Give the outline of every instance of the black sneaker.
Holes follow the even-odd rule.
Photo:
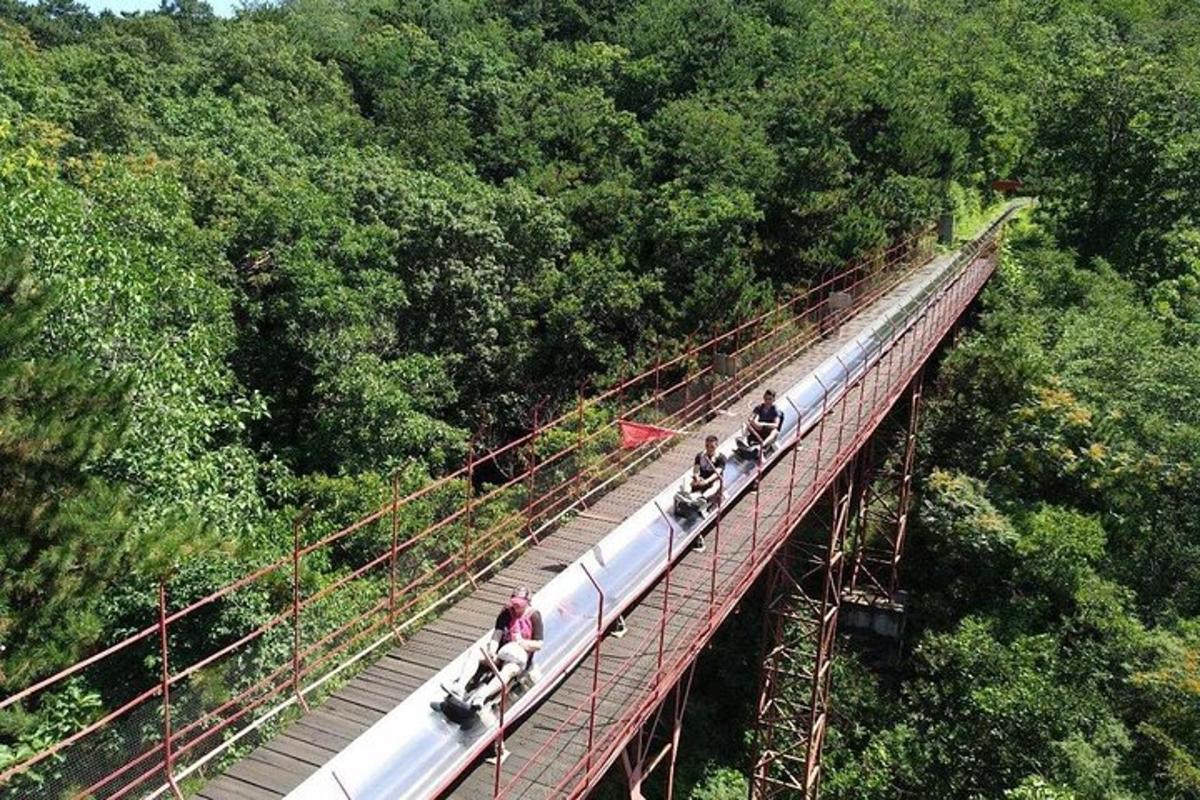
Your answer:
[[[705,536],[701,535],[694,540],[693,545],[696,552],[705,552],[706,548],[704,537]]]

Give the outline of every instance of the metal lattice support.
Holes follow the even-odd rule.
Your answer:
[[[911,503],[912,485],[923,392],[923,367],[913,378],[908,391],[907,415],[899,453],[863,474],[861,502],[854,510],[854,561],[848,581],[848,590],[857,595],[868,595],[891,604],[898,600],[900,569],[908,531],[908,514]],[[865,453],[871,454],[878,445],[873,441],[864,448]],[[871,463],[869,455],[863,463]]]
[[[630,800],[646,800],[641,788],[647,779],[666,759],[666,800],[673,800],[674,796],[676,768],[684,714],[689,697],[695,666],[694,662],[675,685],[671,699],[660,704],[657,714],[628,744],[622,752],[622,763]],[[670,720],[665,726],[663,718],[670,704]]]
[[[841,598],[846,534],[852,511],[859,498],[855,480],[860,468],[852,461],[836,480],[828,501],[831,513],[828,534],[819,542],[806,542],[797,534],[781,549],[770,566],[767,578],[767,603],[764,613],[765,646],[757,712],[755,755],[750,794],[753,800],[781,797],[811,799],[818,795],[821,755],[830,709],[831,670]]]

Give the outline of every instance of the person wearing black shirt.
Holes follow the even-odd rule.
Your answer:
[[[459,678],[444,689],[476,709],[482,708],[516,677],[532,667],[535,653],[543,647],[543,623],[541,613],[531,606],[529,588],[519,586],[513,592],[505,606],[497,615],[491,636],[483,646],[473,649],[464,660]],[[495,666],[500,675],[492,671],[489,662]],[[491,679],[482,681],[489,674]]]
[[[718,436],[708,435],[705,440],[705,449],[696,455],[689,483],[692,492],[700,494],[706,502],[705,508],[701,513],[706,516],[720,503],[723,486],[723,470],[726,463],[725,456],[717,452]],[[694,544],[697,551],[704,551],[705,547],[703,534],[696,537]]]
[[[719,502],[721,491],[723,487],[723,471],[726,461],[725,456],[717,452],[718,437],[714,435],[708,435],[705,441],[705,449],[695,456],[690,485],[692,492],[701,494],[712,505]]]
[[[753,410],[747,425],[748,438],[751,443],[761,443],[764,455],[772,448],[779,435],[783,420],[783,414],[774,403],[775,393],[768,389],[764,394],[762,403],[756,406]]]

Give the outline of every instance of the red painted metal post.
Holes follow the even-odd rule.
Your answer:
[[[720,549],[721,519],[724,515],[723,500],[722,496],[722,505],[718,507],[714,524],[714,540],[713,549],[711,557],[710,593],[708,611],[708,616],[709,624],[711,624],[712,619],[715,608],[715,602],[717,567],[718,553]]]
[[[919,420],[922,403],[924,369],[923,365],[914,376],[911,389],[910,410],[902,467],[899,495],[897,502],[897,519],[889,577],[888,592],[889,600],[895,601],[899,585],[899,570],[906,539],[908,511],[910,502]]]
[[[814,377],[823,390],[820,421],[817,426],[818,430],[816,451],[812,483],[813,486],[818,486],[821,472],[823,453],[824,431],[828,418],[828,405],[829,389],[815,372]]]
[[[855,384],[853,383],[847,385],[840,401],[841,411],[838,424],[838,436],[835,450],[836,454],[841,452],[844,429],[846,411],[846,407],[849,401],[850,394]],[[839,357],[836,358],[843,367],[843,372],[848,375],[849,371]]]
[[[779,657],[782,652],[783,613],[771,613],[784,604],[779,587],[783,571],[781,564],[789,552],[789,543],[785,541],[783,545],[767,564],[764,579],[766,584],[765,603],[763,610],[761,636],[763,655],[757,680],[755,725],[753,736],[755,747],[755,756],[750,775],[750,800],[763,800],[767,795],[766,789],[771,766],[775,760],[774,740],[776,732],[774,724],[777,718],[776,685]]]
[[[760,438],[760,444],[757,456],[755,484],[753,488],[754,494],[753,516],[752,527],[752,549],[751,547],[752,558],[756,556],[758,552],[757,544],[758,536],[760,501],[760,491],[762,475],[763,455],[763,451],[764,447]]]
[[[888,342],[879,342],[879,349],[876,364],[874,370],[874,379],[872,387],[871,406],[873,412],[878,403],[879,386],[883,370],[884,360],[890,350],[884,352]],[[885,392],[887,387],[885,384]]]
[[[594,742],[596,708],[598,698],[599,674],[602,642],[604,630],[603,621],[605,597],[604,592],[586,565],[580,565],[597,592],[598,599],[596,641],[593,650],[593,672],[590,699],[587,752],[585,758],[585,773],[590,775],[592,754]]]
[[[858,397],[855,421],[856,426],[855,430],[857,434],[861,427],[862,416],[865,398],[865,391],[868,378],[868,371],[873,372],[877,372],[871,366],[871,357],[868,351],[856,339],[855,344],[863,358],[863,374],[857,379],[858,393]]]
[[[307,511],[296,517],[293,522],[292,583],[292,620],[293,624],[292,651],[292,678],[291,682],[294,695],[301,706],[307,712],[309,709],[300,687],[301,629],[300,545],[301,531]]]
[[[654,388],[653,392],[654,402],[654,409],[656,413],[661,413],[661,376],[662,352],[660,343],[656,343],[656,351],[654,371]]]
[[[624,418],[625,395],[627,387],[626,385],[627,362],[623,361],[618,371],[618,382],[616,402],[616,416],[619,418]],[[636,379],[637,373],[634,374]]]
[[[540,432],[540,413],[543,400],[533,408],[533,428],[526,454],[526,514],[526,539],[534,539],[533,528],[533,514],[534,494],[536,490],[537,456],[537,445]]]
[[[674,708],[667,781],[667,795],[666,800],[674,800],[675,779],[681,735],[683,716],[689,695],[695,668],[694,660],[687,669],[686,678],[681,677],[676,686]]]
[[[162,709],[163,717],[163,767],[167,782],[172,792],[178,800],[183,800],[183,796],[174,779],[174,771],[171,722],[170,687],[170,670],[165,583],[160,580],[158,588],[158,622],[160,645],[160,654],[162,663],[161,676]]]
[[[692,383],[692,361],[694,356],[699,361],[699,353],[693,353],[693,336],[689,334],[685,341],[683,360],[684,368],[684,377],[682,385],[684,395],[682,404],[678,412],[672,412],[672,417],[676,414],[683,414],[676,422],[682,425],[690,421],[686,415],[690,412]]]
[[[739,349],[741,334],[741,323],[735,318],[733,334],[733,342],[729,349],[733,358],[731,382],[735,394],[737,390],[740,364],[741,355],[740,357]]]
[[[667,567],[664,577],[664,583],[663,602],[659,636],[656,681],[656,688],[661,681],[665,642],[665,629],[667,617],[669,613],[669,599],[671,588],[671,575],[673,563],[673,545],[675,532],[673,525],[669,532],[668,544]]]
[[[756,317],[750,333],[750,343],[747,347],[749,353],[748,358],[750,365],[755,365],[757,361],[757,353],[760,349],[760,343],[762,315]]]
[[[929,316],[927,312],[923,312],[916,322],[914,323],[909,356],[910,363],[923,347],[928,337],[929,325]]]
[[[796,440],[792,448],[792,456],[785,514],[785,519],[790,518],[792,508],[796,474],[798,455],[802,445],[802,440],[800,437],[800,428],[802,420],[802,414],[796,405],[789,398],[785,398],[796,414]]]
[[[582,382],[579,387],[577,406],[577,428],[576,459],[575,490],[576,500],[581,502],[583,494],[581,487],[584,460],[585,422],[584,386]]]
[[[715,399],[716,384],[718,376],[716,365],[716,342],[717,336],[714,329],[708,343],[709,359],[709,367],[707,396],[705,416],[711,415],[715,408]]]
[[[466,536],[464,545],[463,562],[465,566],[467,579],[473,588],[477,585],[474,577],[473,548],[475,534],[474,513],[475,436],[473,434],[468,442],[467,455],[467,471],[465,508]]]
[[[899,346],[899,342],[893,337],[889,344],[887,351],[887,366],[886,379],[884,383],[884,397],[887,398],[892,388],[893,382],[896,376],[896,359]]]
[[[499,710],[498,730],[496,739],[495,768],[493,786],[493,798],[499,797],[502,769],[502,765],[506,756],[504,740],[505,736],[505,721],[508,693],[508,687],[504,680],[499,669],[492,663],[491,659],[487,659],[487,664],[501,685],[501,694]]]
[[[856,465],[852,462],[835,482],[835,496],[834,517],[825,554],[819,617],[818,642],[810,700],[809,737],[805,762],[805,798],[815,800],[817,787],[820,777],[820,759],[828,718],[829,664],[831,660],[840,602],[843,555],[842,543],[845,536],[854,485],[853,478]]]
[[[395,628],[397,576],[398,559],[399,507],[399,472],[395,471],[392,476],[391,485],[392,494],[391,513],[391,549],[389,563],[389,590],[388,609],[389,627]]]
[[[673,559],[673,546],[675,534],[675,528],[669,517],[656,502],[655,505],[668,527],[669,534],[666,561],[666,569],[663,580],[664,591],[660,621],[660,625],[655,683],[656,695],[661,683],[665,644],[665,629],[669,608],[669,600]]]

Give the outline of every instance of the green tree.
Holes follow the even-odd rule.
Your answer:
[[[162,529],[140,529],[133,523],[133,504],[124,488],[91,473],[88,467],[118,449],[127,426],[127,383],[93,377],[77,358],[36,356],[27,345],[56,307],[30,280],[14,253],[0,258],[0,391],[0,523],[6,533],[0,546],[0,638],[3,650],[0,684],[12,689],[75,658],[103,634],[99,612],[105,591],[133,571],[150,578],[180,552],[181,536]]]

